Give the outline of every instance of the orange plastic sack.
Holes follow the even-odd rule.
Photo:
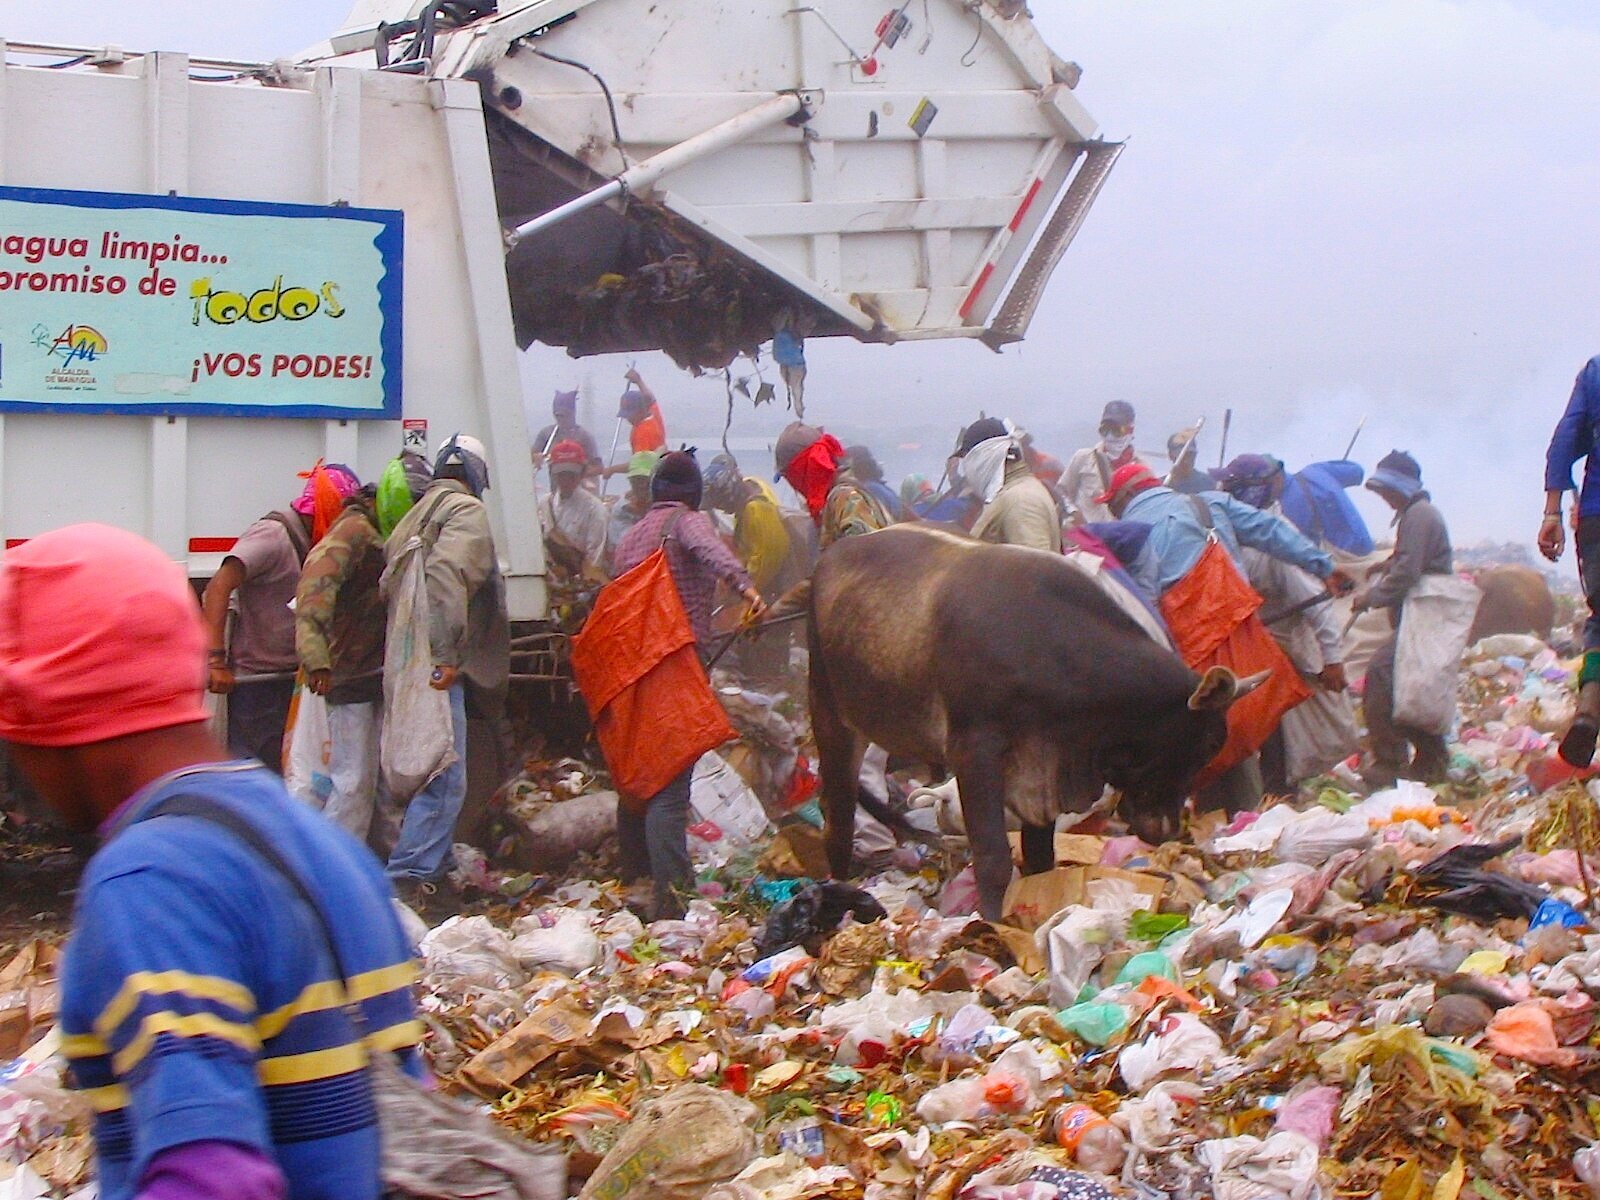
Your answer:
[[[1241,677],[1271,669],[1272,675],[1254,692],[1233,704],[1228,711],[1228,738],[1222,749],[1196,780],[1196,788],[1207,785],[1257,751],[1281,721],[1284,714],[1313,694],[1256,613],[1264,601],[1243,578],[1223,545],[1212,539],[1191,571],[1164,594],[1160,606],[1180,653],[1190,668],[1202,673],[1212,666],[1225,666]]]
[[[705,753],[736,736],[696,654],[693,632],[663,552],[658,551],[603,589],[582,631],[572,639],[571,662],[617,790],[629,806],[638,810]]]

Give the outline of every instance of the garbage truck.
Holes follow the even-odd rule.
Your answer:
[[[1074,91],[1080,71],[1045,45],[1019,0],[742,0],[359,0],[339,29],[292,60],[249,64],[153,50],[10,43],[0,67],[0,532],[7,547],[61,523],[104,520],[147,535],[198,578],[211,575],[246,524],[288,501],[313,460],[345,462],[370,479],[405,445],[430,454],[455,431],[474,433],[489,447],[492,510],[514,620],[545,615],[542,544],[520,392],[517,353],[537,340],[577,355],[660,349],[690,371],[720,370],[739,356],[776,352],[800,404],[805,339],[842,336],[880,343],[964,336],[997,349],[1024,336],[1047,280],[1087,215],[1122,147],[1102,139]]]

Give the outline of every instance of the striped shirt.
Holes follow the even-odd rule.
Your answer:
[[[376,1200],[380,1193],[376,1112],[365,1066],[370,1050],[399,1051],[408,1070],[421,1074],[413,993],[417,970],[393,910],[380,864],[362,844],[286,794],[280,779],[258,764],[237,762],[186,769],[158,780],[118,810],[82,881],[62,974],[61,1027],[74,1081],[93,1105],[101,1200],[132,1198],[152,1160],[167,1150],[197,1142],[226,1141],[270,1154],[284,1174],[289,1200]],[[320,927],[288,883],[231,832],[198,818],[148,815],[155,806],[175,795],[204,795],[251,822],[295,869],[331,923],[351,978],[340,980]],[[365,1044],[344,1008],[346,990],[365,1012]]]

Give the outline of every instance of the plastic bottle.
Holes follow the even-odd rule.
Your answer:
[[[1115,1176],[1121,1171],[1127,1152],[1127,1143],[1123,1132],[1087,1104],[1074,1103],[1061,1110],[1055,1124],[1057,1142],[1071,1154],[1076,1164],[1088,1171]]]

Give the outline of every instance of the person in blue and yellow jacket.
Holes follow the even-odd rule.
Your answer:
[[[18,767],[66,823],[103,839],[82,878],[61,976],[60,1028],[72,1078],[93,1107],[101,1200],[375,1200],[382,1196],[378,1118],[368,1065],[373,1055],[395,1053],[403,1069],[422,1075],[412,988],[418,975],[379,863],[357,840],[287,793],[281,780],[258,762],[233,758],[209,733],[202,698],[207,640],[195,599],[181,568],[135,534],[102,525],[76,525],[41,535],[7,554],[0,574],[0,730]]]

